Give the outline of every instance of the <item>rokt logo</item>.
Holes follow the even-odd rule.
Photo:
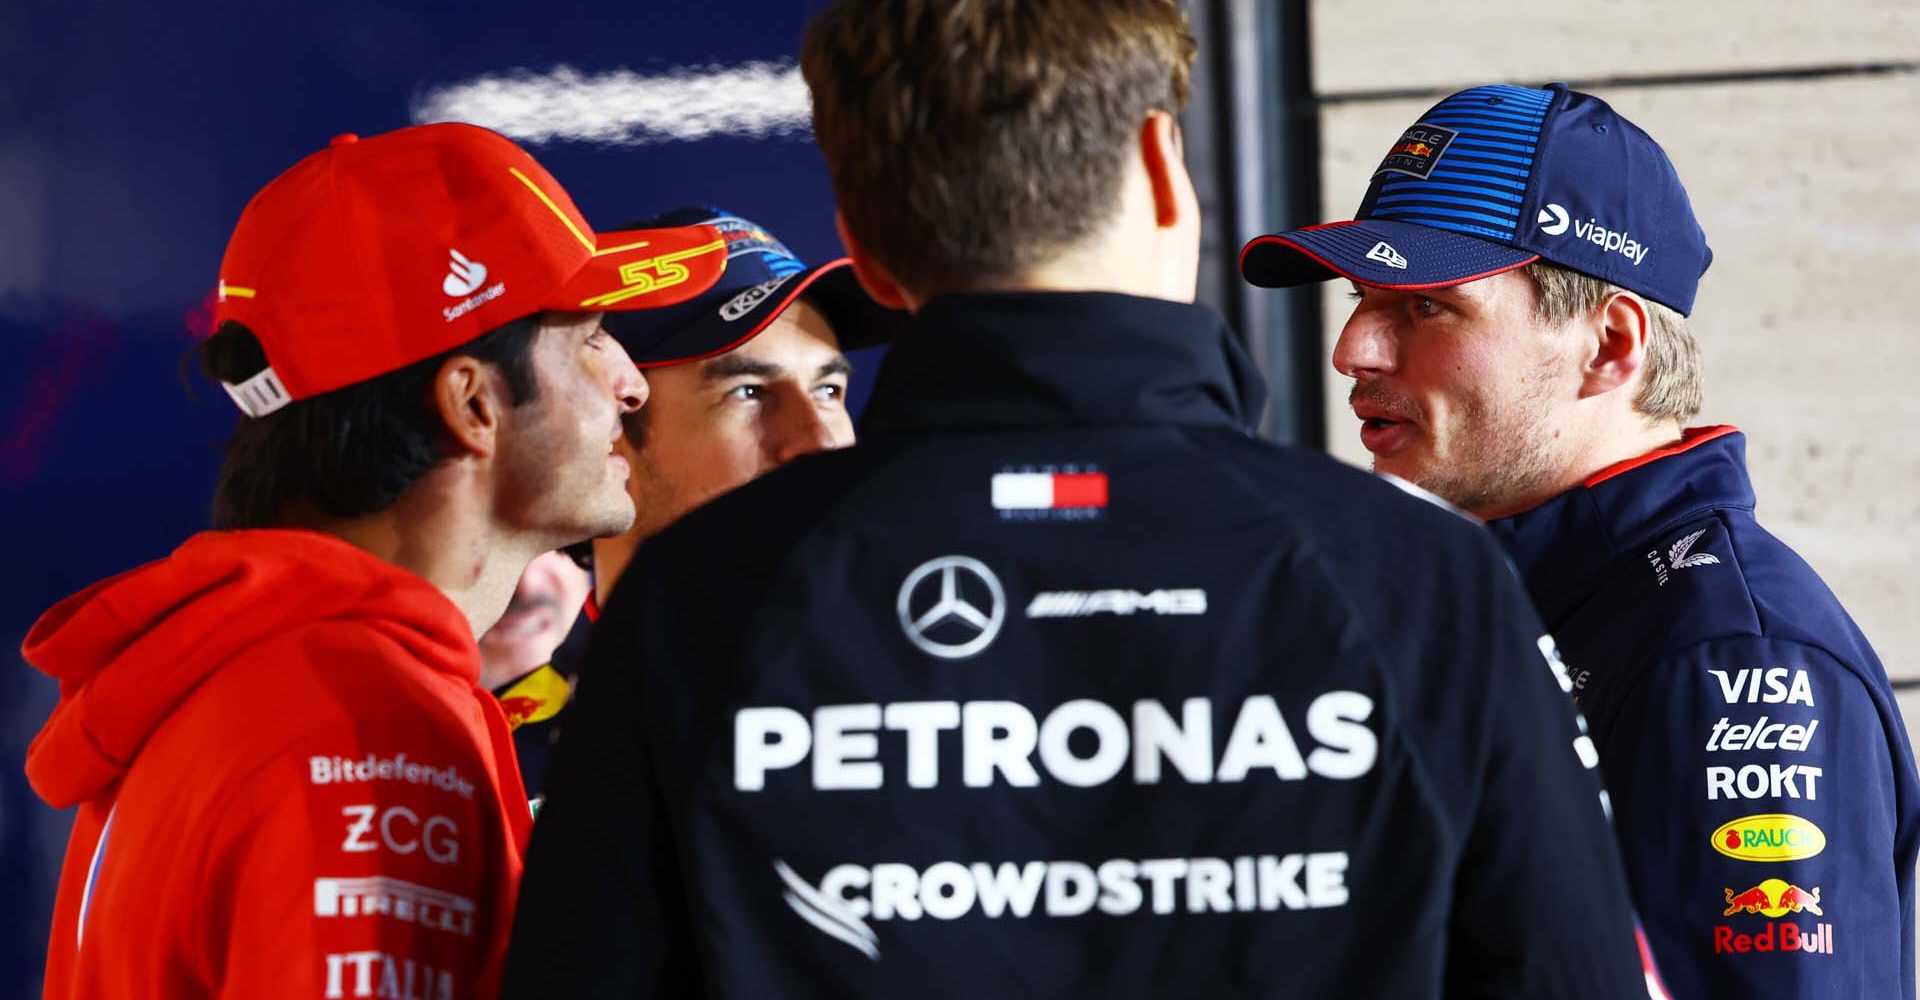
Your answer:
[[[478,290],[485,284],[489,271],[485,265],[471,260],[456,249],[450,249],[450,272],[443,280],[442,290],[450,297],[459,298],[466,296]]]
[[[1570,226],[1570,217],[1566,209],[1557,204],[1550,203],[1538,212],[1537,221],[1541,230],[1546,234],[1556,236],[1564,234]]]
[[[1006,618],[1006,597],[998,578],[980,561],[964,556],[946,556],[927,561],[908,575],[897,596],[898,619],[908,639],[926,654],[945,659],[965,659],[981,652],[994,641]]]
[[[1379,241],[1364,255],[1369,259],[1381,263],[1393,268],[1404,270],[1408,268],[1408,260],[1386,241]]]

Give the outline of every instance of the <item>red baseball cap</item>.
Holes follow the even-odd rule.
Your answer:
[[[225,386],[243,412],[256,418],[292,402],[375,377],[450,350],[512,320],[543,311],[637,310],[675,305],[710,289],[727,265],[727,243],[712,226],[698,225],[596,234],[552,176],[511,140],[482,127],[449,123],[409,127],[366,139],[343,134],[269,183],[244,209],[221,264],[214,322],[237,321],[253,330],[270,366],[243,384]]]

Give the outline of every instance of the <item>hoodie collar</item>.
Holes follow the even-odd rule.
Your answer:
[[[890,348],[861,427],[867,433],[883,434],[940,429],[993,429],[1107,425],[1220,425],[1250,431],[1265,408],[1266,387],[1250,359],[1218,313],[1204,307],[1112,293],[1014,292],[943,296],[925,304]]]
[[[50,805],[61,808],[98,797],[120,779],[156,728],[204,681],[251,647],[323,620],[362,622],[402,645],[419,667],[477,684],[478,654],[467,620],[450,600],[430,583],[331,535],[298,530],[209,531],[189,539],[169,557],[103,581],[57,604],[32,627],[23,645],[24,658],[60,683],[60,700],[28,752],[27,773],[34,788]]]
[[[1551,624],[1592,589],[1591,580],[1625,556],[1638,557],[1650,541],[1677,526],[1716,509],[1752,510],[1756,501],[1745,466],[1745,436],[1731,425],[1687,429],[1681,442],[1600,471],[1575,488],[1519,514],[1489,522],[1488,527],[1512,556],[1544,618]]]

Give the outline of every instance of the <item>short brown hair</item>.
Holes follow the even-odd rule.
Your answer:
[[[1152,109],[1177,112],[1187,100],[1189,71],[1196,49],[1185,13],[1171,0],[839,0],[811,21],[803,43],[801,68],[812,92],[814,132],[831,171],[840,209],[853,236],[906,287],[924,296],[961,290],[1015,275],[1098,231],[1118,208],[1125,157],[1137,146],[1140,126]]]
[[[1703,395],[1700,352],[1683,315],[1666,306],[1639,296],[1647,308],[1650,324],[1642,385],[1634,401],[1635,408],[1649,418],[1675,420],[1683,424],[1695,418],[1702,407]],[[1611,294],[1624,290],[1605,281],[1541,259],[1523,268],[1535,286],[1537,313],[1542,320],[1556,326],[1592,312]]]

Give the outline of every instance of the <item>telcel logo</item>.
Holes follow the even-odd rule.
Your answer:
[[[1711,844],[1717,852],[1737,860],[1753,862],[1778,862],[1805,859],[1821,854],[1826,845],[1826,837],[1819,827],[1806,819],[1789,814],[1758,814],[1740,818],[1717,828],[1711,836]]]

